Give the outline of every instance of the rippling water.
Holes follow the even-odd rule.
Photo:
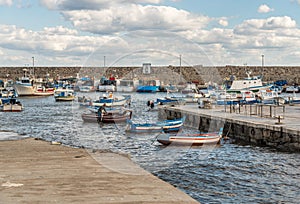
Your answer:
[[[21,134],[44,139],[48,141],[59,141],[66,145],[119,152],[129,154],[133,160],[145,169],[187,193],[194,198],[202,203],[299,203],[300,197],[300,154],[278,152],[272,149],[248,146],[241,146],[229,143],[223,143],[217,146],[191,147],[163,146],[156,142],[157,134],[132,134],[124,132],[126,124],[109,124],[99,125],[95,123],[84,123],[81,118],[81,113],[87,111],[75,102],[56,102],[52,96],[44,98],[20,98],[26,109],[20,113],[6,113],[0,112],[1,118],[1,125],[0,130],[11,131]],[[147,112],[146,101],[162,96],[164,93],[150,94],[142,94],[134,93],[132,103],[134,121],[157,121],[157,112]],[[96,98],[100,93],[90,93],[91,97]],[[183,129],[188,132],[193,130]]]

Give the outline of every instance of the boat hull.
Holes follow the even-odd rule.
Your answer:
[[[19,97],[20,96],[33,96],[34,94],[34,87],[32,86],[28,86],[17,84],[16,85],[15,83],[14,88],[16,91]]]
[[[114,123],[127,122],[125,121],[131,118],[131,112],[125,112],[123,113],[112,113],[104,114],[101,121],[99,121],[99,118],[97,114],[96,113],[82,114],[82,118],[84,122],[91,122],[95,123],[99,122],[106,123]]]
[[[91,105],[94,106],[99,107],[104,105],[105,103],[105,106],[123,106],[125,105],[130,101],[131,97],[129,96],[123,96],[119,99],[115,98],[102,98],[99,100],[93,101]]]
[[[179,135],[161,134],[157,139],[157,141],[162,144],[167,145],[173,144],[176,145],[187,145],[191,146],[196,145],[215,144],[218,144],[220,141],[222,137],[223,128],[221,128],[219,132],[204,133],[200,134],[189,135],[185,135],[177,134]]]
[[[138,86],[136,91],[138,92],[145,93],[153,93],[157,92],[159,88],[156,86]]]
[[[59,101],[63,102],[64,101],[73,101],[75,98],[75,96],[71,96],[67,97],[55,97],[55,101],[59,102]]]
[[[139,133],[159,132],[163,132],[168,133],[173,132],[177,132],[181,129],[183,125],[184,119],[179,119],[172,121],[173,120],[168,120],[160,123],[156,123],[152,124],[151,123],[137,124],[132,123],[132,121],[129,121],[127,130],[128,132]]]

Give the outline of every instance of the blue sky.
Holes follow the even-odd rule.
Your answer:
[[[35,59],[36,66],[58,66],[62,65],[77,66],[103,66],[104,55],[108,66],[140,65],[145,62],[150,62],[154,65],[178,65],[180,56],[182,56],[182,62],[188,65],[206,65],[210,66],[229,65],[260,65],[262,53],[265,57],[265,65],[299,65],[300,53],[300,0],[271,0],[267,1],[251,0],[212,0],[208,1],[200,0],[95,0],[0,0],[0,66],[23,66],[31,63],[32,55]]]

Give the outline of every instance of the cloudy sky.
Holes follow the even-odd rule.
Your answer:
[[[250,0],[129,0],[0,0],[0,66],[31,66],[34,60],[35,66],[120,66],[141,65],[146,62],[155,65],[204,65],[208,66],[229,65],[261,65],[263,56],[265,65],[300,65],[300,0],[270,0],[266,1]]]

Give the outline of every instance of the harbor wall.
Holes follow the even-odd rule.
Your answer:
[[[122,78],[130,79],[135,77],[139,79],[157,79],[166,80],[165,83],[172,83],[174,84],[181,80],[197,82],[200,84],[204,84],[211,81],[212,82],[220,83],[227,79],[233,74],[236,78],[242,78],[246,77],[246,71],[251,71],[251,75],[263,75],[263,80],[269,82],[279,80],[287,80],[289,84],[300,83],[300,66],[237,66],[229,65],[212,67],[214,66],[204,66],[200,65],[190,66],[173,66],[151,66],[151,74],[142,74],[142,67],[135,66],[131,67],[71,67],[33,67],[0,67],[0,79],[12,79],[14,80],[23,76],[23,69],[27,69],[37,77],[44,77],[48,75],[51,78],[55,79],[67,77],[75,77],[78,75],[81,77],[87,76],[99,79],[102,75],[108,77],[112,75]]]
[[[295,152],[300,152],[300,131],[288,129],[282,126],[278,126],[266,124],[261,124],[248,121],[239,120],[230,118],[220,117],[214,115],[196,112],[185,111],[181,109],[164,107],[159,109],[159,118],[164,119],[168,119],[179,118],[185,116],[186,118],[184,125],[186,127],[193,128],[201,131],[202,132],[217,131],[223,126],[223,137],[228,137],[238,143],[247,144],[258,146],[262,146],[274,148],[282,151]]]

